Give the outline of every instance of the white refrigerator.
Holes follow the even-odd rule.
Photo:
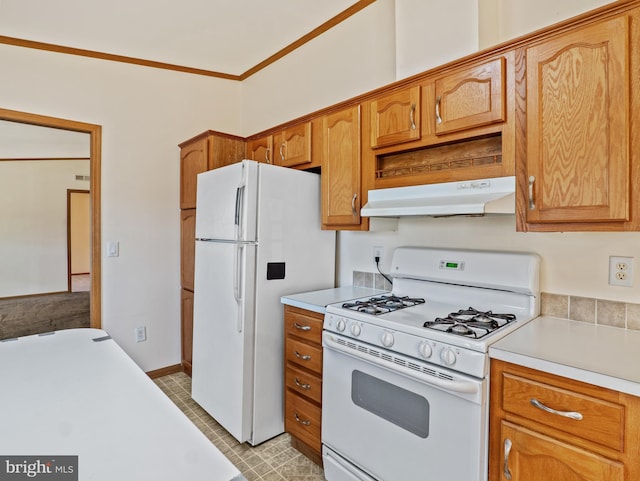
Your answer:
[[[245,160],[239,163],[198,174],[197,193],[192,379],[192,398],[239,441],[256,445],[284,432],[284,331],[281,295],[332,287],[335,281],[335,232],[321,230],[320,199],[320,178],[317,174]]]

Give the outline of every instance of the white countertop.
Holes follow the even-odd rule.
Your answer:
[[[491,358],[497,359],[634,395],[640,396],[640,331],[631,330],[564,319],[542,316],[528,323],[492,345],[489,352]]]
[[[238,470],[146,375],[104,331],[95,329],[69,329],[46,335],[36,335],[0,342],[0,385],[2,389],[0,400],[0,454],[4,456],[37,456],[48,460],[58,455],[78,456],[79,478],[84,481],[110,481],[120,479],[171,481],[179,480],[200,481],[236,481],[245,480]]]
[[[340,287],[289,295],[281,297],[281,302],[284,304],[324,314],[327,305],[340,302],[344,302],[358,298],[375,296],[389,291],[387,291],[364,287],[352,286]]]

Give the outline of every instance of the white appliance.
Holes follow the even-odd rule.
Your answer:
[[[320,205],[320,177],[316,174],[246,160],[198,175],[197,196],[192,381],[192,397],[238,441],[255,445],[284,432],[283,387],[283,312],[279,297],[296,292],[334,287],[335,232],[321,230]]]
[[[394,286],[388,295],[329,305],[325,313],[323,339],[323,407],[322,434],[324,471],[327,481],[404,481],[408,480],[487,481],[489,345],[533,319],[539,314],[539,258],[536,254],[502,252],[402,247],[395,250],[391,268]]]

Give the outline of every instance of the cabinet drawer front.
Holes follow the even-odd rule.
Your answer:
[[[301,370],[294,366],[288,365],[286,369],[286,386],[290,389],[315,401],[321,404],[322,380],[320,376],[313,375]]]
[[[318,319],[300,311],[294,311],[288,308],[285,312],[285,334],[305,339],[316,343],[321,344],[323,321],[322,317]]]
[[[286,396],[285,409],[285,431],[304,442],[314,449],[320,452],[321,448],[321,409],[313,404],[295,395]]]
[[[287,338],[285,343],[286,347],[286,358],[288,361],[304,367],[317,373],[321,373],[322,365],[322,349],[291,338]]]
[[[506,373],[503,376],[503,410],[533,420],[542,424],[571,434],[601,445],[621,451],[623,447],[624,427],[624,407],[613,403]],[[582,420],[577,420],[555,413],[548,412],[532,404],[531,400],[536,400],[544,406],[560,412],[580,413]]]

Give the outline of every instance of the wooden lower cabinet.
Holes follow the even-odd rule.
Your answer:
[[[490,443],[489,481],[631,481],[640,479],[640,398],[589,384],[492,359],[491,366]]]
[[[293,446],[318,464],[322,464],[321,449],[321,412],[322,390],[322,350],[321,343],[323,314],[286,305],[284,309],[285,335],[285,431],[290,434]]]
[[[193,332],[193,302],[194,296],[193,292],[182,288],[181,293],[181,340],[182,366],[185,373],[191,376],[192,370],[192,354]]]

